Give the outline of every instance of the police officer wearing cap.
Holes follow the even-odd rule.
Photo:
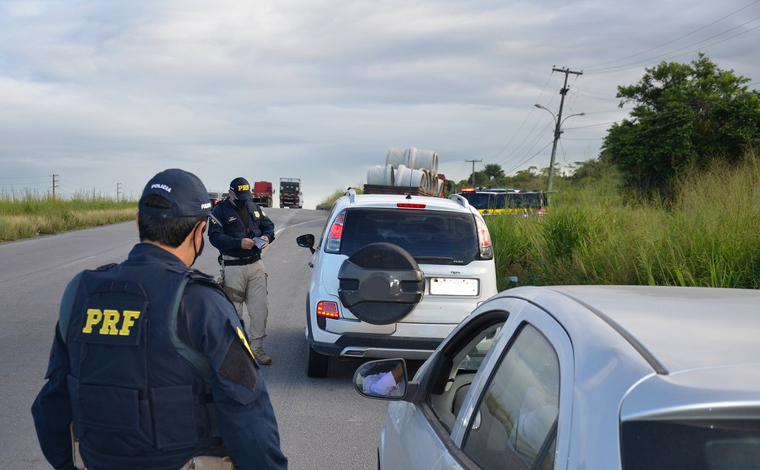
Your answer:
[[[280,448],[278,428],[269,396],[232,303],[211,277],[190,268],[203,250],[203,234],[210,208],[205,187],[194,174],[172,168],[156,175],[148,182],[140,199],[137,219],[141,243],[134,246],[125,262],[79,273],[67,286],[62,300],[46,377],[47,381],[31,408],[40,445],[47,460],[56,469],[201,469],[276,469],[287,468],[287,460]]]
[[[220,261],[223,267],[225,288],[235,304],[239,316],[245,325],[258,364],[268,365],[272,363],[271,357],[264,351],[263,342],[266,335],[266,327],[268,315],[267,290],[267,282],[264,264],[261,258],[261,250],[274,240],[274,224],[252,199],[251,187],[245,178],[239,177],[232,180],[229,190],[229,197],[215,206],[210,219],[209,242],[220,251]]]

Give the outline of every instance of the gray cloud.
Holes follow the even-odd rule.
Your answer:
[[[438,150],[442,172],[459,181],[472,169],[463,159],[479,158],[512,171],[530,165],[545,166],[548,162],[551,117],[532,106],[537,102],[556,110],[562,75],[550,72],[553,65],[585,71],[582,77],[572,77],[565,115],[585,111],[588,115],[567,121],[558,162],[565,163],[595,157],[608,124],[625,116],[614,98],[617,86],[636,82],[646,67],[663,60],[691,61],[700,47],[723,68],[759,80],[755,53],[760,21],[727,31],[760,16],[760,3],[710,26],[705,26],[751,3],[738,1],[699,5],[683,0],[631,2],[542,0],[529,2],[480,1],[229,1],[212,3],[198,0],[137,2],[87,0],[60,2],[22,0],[0,3],[0,184],[1,188],[46,187],[53,172],[70,182],[67,189],[115,188],[117,181],[136,193],[154,172],[177,165],[199,174],[210,188],[223,189],[234,176],[276,181],[281,177],[302,177],[309,207],[336,189],[361,183],[369,166],[384,163],[387,147],[414,147]]]

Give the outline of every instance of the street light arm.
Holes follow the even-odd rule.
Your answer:
[[[563,119],[562,118],[561,124],[565,122],[568,119],[575,116],[585,116],[585,112],[580,112],[582,113],[572,114],[568,116]]]
[[[537,104],[533,105],[537,108],[544,110],[551,114],[555,123],[556,126],[557,119],[556,116],[552,111],[545,107],[539,104]]]

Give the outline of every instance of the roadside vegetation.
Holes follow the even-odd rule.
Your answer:
[[[335,201],[344,195],[348,191],[341,189],[337,189],[317,205],[317,209],[330,210]],[[358,195],[363,193],[362,189],[363,185],[361,183],[356,186],[352,187]]]
[[[760,288],[760,160],[756,149],[760,149],[760,93],[745,85],[752,80],[721,69],[701,53],[690,64],[662,63],[646,71],[639,84],[617,87],[621,104],[634,104],[630,116],[609,129],[598,159],[581,163],[558,178],[548,215],[541,218],[496,217],[488,221],[493,239],[501,290],[509,285],[508,276],[518,276],[518,284],[631,284]],[[531,169],[506,178],[497,166],[486,166],[482,174],[474,176],[492,187],[521,187],[532,174],[543,177],[548,171]]]
[[[760,160],[751,152],[739,166],[716,163],[708,169],[689,172],[673,183],[673,198],[669,201],[644,201],[616,190],[616,177],[607,171],[591,184],[574,184],[562,179],[546,216],[521,217],[507,214],[491,217],[487,221],[493,242],[500,290],[510,286],[509,276],[517,276],[519,285],[599,284],[692,286],[760,288]]]
[[[54,199],[50,196],[40,196],[29,192],[23,196],[0,194],[0,242],[10,241],[42,235],[47,235],[96,226],[106,225],[135,219],[137,208],[137,201],[116,201],[110,198],[81,195],[66,199]]]

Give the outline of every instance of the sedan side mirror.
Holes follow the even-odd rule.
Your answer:
[[[309,248],[313,255],[315,251],[314,247],[315,238],[313,234],[305,234],[296,238],[296,243],[297,241],[298,246],[303,247]]]
[[[404,398],[407,392],[408,376],[404,359],[392,359],[390,360],[380,360],[367,362],[358,368],[353,379],[357,392],[364,396],[389,400],[400,400]]]

